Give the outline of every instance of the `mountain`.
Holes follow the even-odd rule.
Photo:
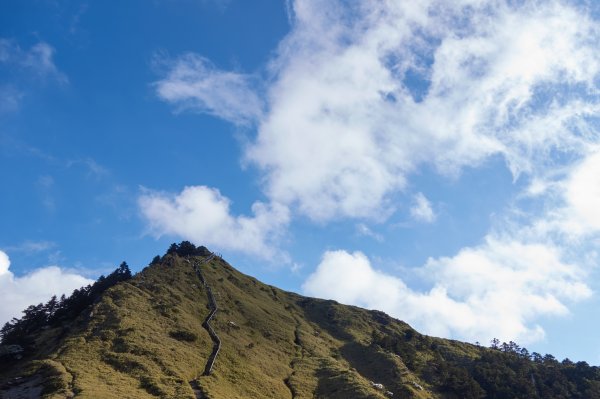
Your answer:
[[[25,319],[3,327],[3,350],[0,354],[0,398],[203,398],[224,399],[247,398],[469,398],[600,398],[600,370],[583,362],[558,361],[549,355],[533,354],[513,343],[505,344],[496,343],[490,348],[422,335],[405,323],[380,312],[340,304],[334,301],[308,298],[267,285],[239,272],[220,257],[201,247],[185,242],[172,246],[164,256],[155,258],[150,265],[132,277],[124,265],[95,285],[78,292],[78,301],[65,298],[55,303],[30,307]]]

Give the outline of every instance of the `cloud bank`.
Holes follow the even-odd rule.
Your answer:
[[[50,266],[36,269],[29,273],[20,277],[16,277],[10,270],[10,261],[8,255],[4,252],[0,250],[0,291],[2,294],[2,305],[0,308],[0,324],[10,321],[14,317],[21,317],[21,312],[30,305],[46,302],[54,295],[59,296],[63,294],[69,295],[72,291],[86,285],[93,283],[93,281],[84,277],[64,270],[57,266]]]

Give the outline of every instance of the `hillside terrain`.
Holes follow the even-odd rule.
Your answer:
[[[87,289],[84,304],[68,307],[64,298],[37,324],[17,323],[3,327],[3,348],[20,347],[23,352],[0,355],[0,398],[208,398],[215,399],[258,398],[340,398],[576,398],[589,399],[600,398],[600,370],[584,362],[558,361],[549,355],[533,354],[513,343],[503,344],[496,342],[490,348],[422,335],[405,323],[378,311],[371,311],[326,300],[308,298],[267,285],[239,272],[225,261],[207,250],[185,242],[171,247],[165,256],[155,258],[150,265],[132,277],[123,265],[110,277],[113,285]]]

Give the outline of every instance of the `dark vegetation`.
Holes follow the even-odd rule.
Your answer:
[[[76,318],[82,311],[98,300],[107,289],[122,281],[131,279],[132,275],[126,262],[122,262],[120,266],[107,276],[101,276],[95,283],[75,290],[68,298],[63,294],[59,300],[55,295],[45,304],[32,305],[25,309],[21,318],[14,318],[5,324],[0,331],[2,345],[19,345],[27,352],[32,350],[35,340],[31,335],[45,327],[53,327]]]
[[[179,244],[175,243],[171,244],[167,251],[167,255],[171,254],[171,255],[175,254],[182,257],[195,256],[209,256],[211,253],[206,247],[202,246],[197,247],[192,243],[188,241],[183,241]]]
[[[125,263],[108,276],[66,298],[53,298],[45,304],[28,307],[21,319],[15,319],[2,328],[2,343],[27,347],[28,355],[4,368],[0,359],[0,397],[15,386],[7,387],[6,383],[20,377],[16,385],[37,384],[43,387],[42,398],[76,397],[81,398],[196,398],[194,391],[201,391],[204,397],[216,399],[269,398],[357,399],[392,398],[438,399],[600,399],[600,369],[584,362],[558,361],[553,356],[532,353],[513,342],[504,343],[494,340],[489,348],[420,334],[408,325],[383,313],[340,304],[334,301],[307,298],[269,286],[239,272],[217,257],[201,265],[203,275],[215,294],[220,311],[211,322],[223,344],[211,376],[200,376],[214,344],[201,323],[211,311],[207,291],[192,266],[212,253],[185,241],[170,246],[166,254],[154,258],[148,267],[133,277]]]
[[[600,398],[600,368],[582,361],[575,363],[567,359],[560,362],[551,355],[547,354],[543,356],[535,352],[531,353],[526,349],[513,342],[499,344],[499,340],[493,339],[489,348],[478,348],[478,356],[472,358],[449,351],[447,347],[437,344],[440,340],[416,333],[411,329],[402,334],[373,332],[373,344],[400,356],[411,371],[422,376],[429,385],[436,386],[445,398],[477,399],[481,398],[498,399],[534,398],[553,399],[582,398],[580,399]],[[432,356],[426,363],[419,354],[429,350]]]
[[[197,334],[194,333],[189,331],[183,330],[177,330],[173,331],[170,331],[169,334],[171,337],[180,341],[193,342],[197,340],[198,338]]]

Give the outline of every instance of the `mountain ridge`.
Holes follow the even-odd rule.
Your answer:
[[[156,258],[138,274],[109,288],[92,304],[75,317],[56,326],[47,326],[32,333],[33,351],[22,358],[0,363],[0,392],[3,398],[30,397],[59,398],[293,398],[509,398],[600,398],[600,371],[586,363],[559,362],[551,357],[534,357],[514,343],[499,345],[492,349],[465,343],[422,335],[403,322],[381,312],[340,304],[334,301],[306,297],[270,286],[240,272],[205,248],[184,242],[170,247],[164,256]],[[220,343],[216,353],[211,328]]]

